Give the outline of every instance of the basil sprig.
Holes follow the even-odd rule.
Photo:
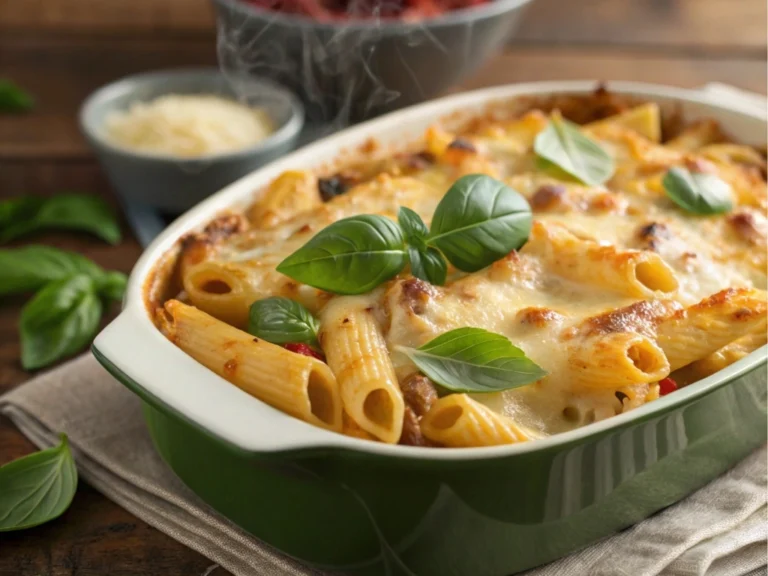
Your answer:
[[[306,308],[299,303],[284,297],[271,297],[254,302],[250,308],[249,315],[248,332],[253,335],[275,344],[300,343],[317,346],[318,321],[314,317]]]
[[[24,196],[0,202],[0,243],[41,230],[64,229],[88,232],[112,244],[120,243],[121,233],[117,220],[113,211],[103,199],[93,195],[73,193],[55,195],[47,198],[32,196]]]
[[[447,277],[447,264],[444,257],[436,248],[427,246],[427,238],[429,231],[426,225],[416,212],[406,207],[400,207],[398,214],[398,222],[406,236],[408,244],[408,252],[411,274],[416,277],[436,285],[443,285]]]
[[[585,184],[594,186],[602,184],[612,176],[615,170],[614,159],[605,151],[602,146],[580,131],[579,126],[564,119],[557,114],[554,114],[546,128],[537,135],[534,141],[534,150],[538,157],[557,166],[561,170]]]
[[[396,350],[406,354],[427,377],[449,391],[461,393],[480,393],[497,392],[526,385],[545,377],[548,373],[527,357],[522,350],[516,347],[504,336],[478,328],[467,327],[452,330],[441,335],[419,348],[397,346]]]
[[[0,295],[39,291],[22,309],[20,321],[21,357],[22,366],[26,369],[38,369],[77,352],[93,338],[98,327],[105,301],[122,299],[127,280],[124,273],[113,271],[106,271],[81,255],[48,247],[35,245],[21,248],[0,250]]]
[[[398,215],[398,222],[408,241],[412,245],[419,247],[425,246],[424,241],[428,235],[429,231],[426,225],[418,214],[412,209],[403,206],[399,208]]]
[[[22,112],[32,109],[34,102],[32,96],[10,80],[4,78],[0,78],[0,112],[5,113],[13,113]]]
[[[367,292],[401,272],[409,260],[413,275],[438,285],[444,283],[447,275],[446,257],[457,269],[469,272],[479,270],[524,244],[532,227],[530,207],[524,197],[501,182],[484,175],[467,175],[456,181],[438,205],[429,231],[416,212],[405,207],[400,208],[397,225],[386,217],[375,215],[356,216],[339,221],[324,229],[277,267],[278,271],[305,284],[339,294],[358,294]]]
[[[693,172],[681,167],[671,167],[663,178],[662,183],[667,196],[677,205],[687,211],[702,215],[712,215],[732,211],[732,191],[729,184],[713,174],[698,172]]]
[[[60,444],[54,447],[21,457],[0,467],[0,532],[30,528],[57,518],[68,508],[72,501],[77,487],[77,471],[68,443],[66,435],[62,434]]]
[[[409,258],[411,271],[412,275],[428,282],[434,285],[443,285],[447,277],[447,264],[444,257],[436,248],[430,247],[420,249],[409,246]]]

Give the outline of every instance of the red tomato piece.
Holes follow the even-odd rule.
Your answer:
[[[659,381],[659,392],[660,396],[666,395],[678,389],[678,386],[674,379],[668,377]]]
[[[284,348],[292,352],[303,355],[313,357],[324,362],[325,360],[322,354],[318,353],[306,344],[302,343],[288,343],[284,345]]]

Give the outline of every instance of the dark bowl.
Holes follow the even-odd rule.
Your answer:
[[[237,0],[213,0],[218,18],[218,54],[223,73],[249,74],[260,77],[269,77],[291,89],[303,100],[309,120],[342,126],[432,98],[459,82],[501,48],[516,29],[523,7],[531,0],[496,0],[481,6],[455,11],[416,22],[363,20],[320,22],[304,16],[267,11]]]

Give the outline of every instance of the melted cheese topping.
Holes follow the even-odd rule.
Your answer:
[[[429,287],[405,273],[365,296],[382,324],[394,367],[401,380],[416,370],[406,356],[393,350],[398,346],[416,347],[449,330],[466,326],[479,327],[505,335],[550,375],[534,384],[496,394],[474,395],[478,401],[542,433],[555,433],[618,413],[658,396],[658,385],[644,384],[621,390],[628,401],[618,398],[615,390],[575,386],[569,352],[583,343],[584,326],[589,319],[646,301],[670,314],[728,288],[766,288],[765,182],[753,168],[764,161],[736,146],[738,153],[707,149],[683,150],[657,143],[618,122],[604,121],[587,130],[616,159],[617,172],[604,186],[587,187],[538,170],[532,146],[535,135],[546,125],[547,117],[537,111],[515,121],[488,126],[459,138],[435,127],[427,133],[425,162],[393,162],[384,171],[356,185],[342,195],[302,213],[285,218],[270,229],[251,229],[208,247],[203,261],[184,265],[187,278],[197,266],[216,266],[238,278],[252,300],[276,294],[296,299],[317,314],[332,296],[302,285],[274,271],[277,264],[332,221],[359,213],[378,214],[395,219],[400,205],[413,209],[428,223],[437,204],[454,181],[463,174],[482,173],[502,179],[528,199],[534,212],[535,229],[546,238],[560,233],[605,248],[606,257],[620,258],[626,252],[658,255],[675,274],[677,290],[651,290],[644,296],[633,295],[565,274],[563,261],[555,263],[530,243],[486,269],[469,275],[450,268],[446,286]],[[720,175],[734,189],[734,213],[717,217],[701,217],[684,212],[667,199],[660,180],[670,166],[691,166]],[[647,318],[619,311],[622,331],[642,333]],[[724,355],[738,358],[744,346]],[[749,163],[733,159],[738,154],[749,156]],[[658,126],[644,130],[658,137]],[[193,303],[205,309],[205,301],[196,302],[191,293]]]

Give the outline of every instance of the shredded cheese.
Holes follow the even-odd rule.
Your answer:
[[[274,132],[273,121],[263,109],[248,107],[235,101],[212,95],[166,95],[151,101],[134,103],[128,110],[111,113],[105,120],[105,126],[108,136],[116,145],[134,150],[157,154],[168,154],[181,157],[193,157],[227,152],[245,148],[256,144]]]

